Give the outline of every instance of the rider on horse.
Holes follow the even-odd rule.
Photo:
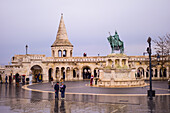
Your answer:
[[[112,49],[112,53],[114,53],[114,50],[120,50],[120,53],[123,53],[124,51],[124,47],[123,40],[122,42],[119,38],[119,36],[117,32],[118,31],[115,31],[115,35],[113,36],[111,36],[111,35],[107,38],[110,43]],[[114,37],[114,38],[113,39],[113,37]]]

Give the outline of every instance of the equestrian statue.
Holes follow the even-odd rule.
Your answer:
[[[107,38],[109,42],[112,49],[112,53],[114,53],[114,50],[120,50],[120,53],[124,53],[124,45],[123,40],[122,42],[119,38],[119,36],[117,32],[118,31],[115,31],[115,35],[113,36],[112,37],[109,31],[110,36],[108,37]]]

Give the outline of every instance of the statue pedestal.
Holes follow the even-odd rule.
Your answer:
[[[129,68],[128,61],[128,57],[124,54],[111,54],[107,56],[109,57],[107,58],[106,59],[106,66],[104,68],[100,69],[100,81],[98,82],[98,86],[101,87],[142,87],[146,85],[147,85],[144,81],[143,79],[136,79],[135,77],[135,73],[136,69],[134,68]]]

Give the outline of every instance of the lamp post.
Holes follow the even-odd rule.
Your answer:
[[[151,38],[149,37],[147,41],[149,45],[149,48],[148,46],[147,51],[149,55],[149,64],[150,78],[150,90],[148,90],[148,95],[150,100],[152,100],[155,95],[155,91],[153,90],[152,89],[152,77],[151,64]]]
[[[28,45],[24,46],[26,47],[26,56],[27,54]]]

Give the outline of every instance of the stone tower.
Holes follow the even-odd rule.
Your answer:
[[[61,17],[59,26],[55,42],[52,44],[51,49],[52,53],[52,57],[72,57],[73,47],[73,46],[68,39],[68,38],[64,22],[63,18],[63,14],[61,14]]]

